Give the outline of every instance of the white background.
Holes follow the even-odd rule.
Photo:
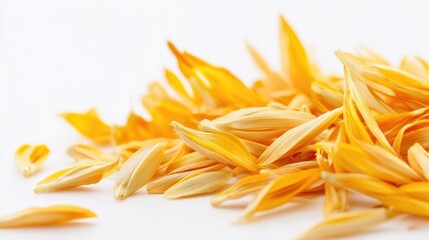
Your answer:
[[[275,67],[280,66],[277,41],[278,17],[281,12],[288,19],[323,70],[327,72],[341,72],[341,66],[332,53],[338,49],[353,51],[356,46],[369,46],[396,63],[405,54],[416,54],[429,59],[429,5],[423,1],[299,1],[173,1],[1,1],[0,74],[0,215],[36,205],[63,204],[74,204],[87,207],[98,213],[99,217],[90,221],[52,228],[9,230],[0,230],[0,239],[249,239],[289,239],[321,219],[321,199],[315,199],[302,204],[291,204],[279,210],[260,217],[250,223],[242,225],[232,224],[242,211],[243,202],[219,209],[211,208],[208,197],[169,201],[158,195],[148,195],[142,192],[123,201],[116,201],[112,194],[113,178],[107,179],[100,184],[71,191],[36,195],[31,192],[37,181],[52,172],[71,165],[73,161],[64,153],[66,147],[83,140],[56,115],[65,111],[83,111],[91,107],[97,107],[103,117],[110,123],[123,123],[130,110],[140,111],[138,101],[146,86],[151,80],[162,80],[163,67],[176,68],[175,61],[165,45],[168,38],[181,49],[185,49],[215,64],[227,67],[248,83],[260,76],[244,46],[245,41],[252,43]],[[46,143],[52,148],[52,154],[39,174],[26,179],[19,174],[13,163],[13,153],[18,146],[27,143]],[[425,223],[419,223],[417,229],[406,230],[422,220],[414,218],[401,218],[384,225],[370,234],[360,235],[354,239],[425,239],[429,232]]]

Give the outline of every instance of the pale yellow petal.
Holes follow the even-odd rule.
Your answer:
[[[365,210],[360,211],[341,213],[339,213],[329,217],[317,224],[301,235],[295,238],[296,239],[304,240],[323,239],[330,239],[338,237],[347,236],[362,232],[374,227],[375,225],[380,224],[384,222],[389,219],[392,215],[391,210],[384,208],[379,208],[375,209]]]
[[[415,143],[412,147],[409,148],[408,153],[408,160],[411,167],[423,177],[427,181],[429,181],[429,154],[419,143]]]
[[[172,172],[158,178],[154,179],[150,182],[147,184],[146,189],[148,193],[153,194],[162,194],[172,186],[187,176],[191,175],[191,174],[207,172],[216,171],[225,168],[225,165],[221,163],[217,163],[217,164],[195,169],[190,170],[181,172]]]
[[[221,170],[212,172],[198,173],[192,174],[187,176],[175,184],[166,191],[165,195],[168,199],[172,199],[192,196],[215,192],[226,185],[230,181],[232,177],[232,171],[228,170]]]
[[[116,182],[114,188],[114,193],[115,197],[119,199],[123,199],[129,196],[144,186],[155,174],[161,164],[164,157],[165,147],[166,143],[159,143],[152,146],[143,148],[132,155],[121,167],[117,175]]]
[[[174,129],[179,137],[191,148],[209,158],[223,163],[235,166],[239,166],[253,172],[260,171],[256,164],[256,159],[249,151],[243,142],[238,138],[230,134],[224,134],[219,132],[213,133],[199,131],[188,128],[176,122],[172,122],[171,125]]]
[[[97,183],[107,176],[111,173],[112,169],[115,169],[119,162],[119,159],[113,161],[101,164],[97,164],[85,165],[81,166],[79,165],[59,171],[53,174],[38,182],[34,192],[37,193],[62,190],[67,189],[73,188],[85,185],[93,184]]]
[[[264,152],[258,159],[258,165],[265,166],[270,164],[281,158],[286,156],[314,139],[318,135],[321,133],[337,120],[337,119],[342,113],[342,108],[339,108],[328,112],[314,119],[304,123],[299,126],[292,129],[286,132],[273,142]]]
[[[56,225],[61,224],[78,219],[96,217],[95,213],[87,209],[80,207],[76,206],[64,205],[54,205],[46,207],[34,207],[23,210],[6,216],[0,217],[0,228],[11,228],[30,227],[41,226]]]
[[[67,153],[78,162],[82,160],[87,160],[99,162],[110,162],[116,159],[115,158],[112,154],[110,154],[102,151],[92,146],[81,144],[77,144],[72,146],[67,149]]]

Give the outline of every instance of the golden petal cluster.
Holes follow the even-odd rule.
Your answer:
[[[140,101],[148,115],[144,117],[132,111],[121,125],[107,125],[93,109],[82,113],[67,113],[60,115],[81,134],[95,145],[77,144],[68,149],[68,153],[77,163],[73,166],[55,173],[38,183],[35,192],[58,191],[95,183],[117,172],[113,196],[122,199],[144,189],[151,194],[163,194],[168,200],[207,194],[216,194],[211,201],[212,206],[223,207],[235,200],[251,197],[239,220],[246,221],[291,202],[302,204],[297,199],[312,200],[316,197],[324,197],[323,208],[324,218],[297,239],[328,239],[362,232],[400,214],[406,214],[429,217],[429,63],[419,57],[405,57],[397,67],[372,50],[363,48],[355,53],[336,51],[344,70],[339,76],[324,73],[316,65],[295,32],[284,18],[279,18],[280,70],[274,69],[253,46],[247,45],[251,55],[262,74],[250,88],[226,68],[209,63],[186,51],[181,51],[169,41],[168,46],[177,61],[179,73],[164,68],[165,82],[152,82]],[[74,215],[61,208],[33,209],[0,220],[0,226],[20,226],[33,225],[35,216],[45,219],[41,224],[49,224],[92,214]],[[24,145],[16,151],[15,160],[20,170],[27,176],[37,171],[49,152],[45,146]],[[376,203],[367,209],[357,209],[356,200],[363,196],[375,199]]]

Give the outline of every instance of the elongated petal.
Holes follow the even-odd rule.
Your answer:
[[[362,141],[366,143],[373,143],[371,138],[360,120],[358,113],[362,116],[370,131],[384,149],[394,154],[395,152],[383,133],[380,129],[372,115],[367,105],[356,89],[355,85],[352,80],[350,73],[346,67],[344,68],[345,76],[345,89],[344,110],[345,128],[347,135],[351,142],[357,144],[356,141]],[[358,111],[357,112],[354,106],[355,102]]]
[[[366,195],[370,196],[387,195],[385,196],[401,194],[401,192],[394,186],[378,179],[364,174],[352,173],[331,173],[323,172],[322,175],[323,180],[333,185],[338,187],[345,188],[360,192]]]
[[[394,155],[380,147],[367,144],[362,142],[358,146],[354,145],[341,143],[337,145],[336,152],[333,156],[333,161],[340,166],[350,172],[357,173],[364,173],[382,180],[398,184],[402,184],[412,182],[420,179],[417,173],[408,165],[402,160],[398,158]]]
[[[124,162],[136,152],[142,148],[154,145],[155,144],[163,142],[167,142],[166,148],[169,148],[177,144],[178,139],[164,138],[152,138],[142,141],[132,141],[125,144],[123,144],[116,146],[115,152],[121,155],[121,159],[123,163]]]
[[[273,142],[258,159],[258,164],[262,166],[266,166],[287,155],[311,141],[318,135],[323,131],[329,127],[332,123],[336,121],[338,117],[342,114],[342,108],[340,108],[330,111],[316,118],[305,123],[286,132]]]
[[[189,175],[178,182],[171,187],[165,192],[165,196],[169,199],[172,199],[186,197],[214,192],[225,186],[225,184],[231,180],[232,176],[232,171],[228,170],[221,170],[217,171],[202,173],[201,172]]]
[[[408,160],[411,167],[428,181],[429,181],[429,154],[419,143],[415,143],[412,147],[409,148],[408,153]]]
[[[396,210],[400,212],[406,213],[413,214],[418,216],[429,217],[429,203],[427,200],[423,200],[403,194],[404,195],[391,195],[393,196],[379,195],[378,195],[374,197],[381,201],[384,205],[391,206]]]
[[[43,163],[49,155],[50,151],[46,145],[37,145],[31,146],[27,144],[20,147],[15,153],[15,162],[22,174],[26,176],[30,176],[39,171]]]
[[[315,168],[286,174],[277,178],[260,190],[256,196],[252,201],[246,208],[238,221],[243,221],[250,220],[257,212],[269,210],[280,206],[290,201],[293,197],[302,192],[306,190],[313,184],[320,180],[320,170]]]
[[[36,193],[55,191],[73,188],[85,185],[93,184],[97,183],[110,174],[112,169],[114,169],[119,164],[119,159],[106,163],[100,164],[83,165],[79,165],[59,171],[47,177],[38,183],[34,191]]]
[[[280,38],[279,38],[281,50],[281,58],[282,68],[283,72],[288,80],[294,84],[292,85],[302,92],[309,95],[310,93],[310,86],[314,79],[313,73],[304,48],[302,44],[297,36],[293,30],[283,17],[280,17]]]
[[[148,182],[149,182],[156,172],[161,164],[164,156],[165,148],[166,143],[159,143],[149,147],[143,148],[132,155],[119,170],[114,188],[115,197],[119,199],[123,199],[129,196],[144,186]]]
[[[258,174],[244,177],[236,182],[234,184],[212,198],[211,203],[214,206],[218,206],[227,200],[231,200],[240,198],[249,194],[255,193],[261,189],[269,183],[274,177],[273,175],[265,174]]]
[[[107,144],[111,142],[111,130],[110,126],[106,125],[99,117],[97,112],[93,109],[92,109],[84,113],[65,113],[60,115],[69,123],[80,133],[84,136],[98,144]]]
[[[31,208],[11,214],[6,216],[0,217],[0,228],[14,228],[27,227],[42,226],[62,224],[71,221],[78,219],[96,217],[95,213],[87,209],[80,207],[76,206],[64,205],[53,205],[46,207],[35,207]]]
[[[184,178],[192,174],[207,172],[216,171],[225,168],[225,165],[221,163],[217,163],[217,164],[205,167],[190,170],[182,172],[174,172],[168,173],[168,174],[155,179],[148,183],[146,187],[147,192],[151,194],[162,194],[172,186]]]
[[[323,209],[325,215],[327,216],[341,212],[342,212],[346,211],[347,207],[348,199],[348,195],[349,195],[347,190],[342,188],[339,188],[327,183],[325,183],[325,199]]]
[[[263,58],[251,45],[247,44],[247,47],[251,56],[256,64],[263,72],[266,76],[268,84],[266,84],[267,92],[270,93],[274,91],[278,91],[280,89],[284,89],[288,87],[290,87],[286,81],[277,73],[272,70],[268,65]]]
[[[81,144],[77,144],[72,146],[67,149],[67,153],[78,162],[83,160],[87,160],[97,162],[110,162],[116,159],[115,158],[112,154],[110,154],[106,153],[94,147],[87,145]]]
[[[406,184],[399,187],[400,190],[408,195],[420,200],[429,201],[429,182],[415,182],[407,184]]]
[[[262,141],[268,139],[273,139],[278,137],[285,132],[310,120],[315,119],[313,115],[305,112],[299,111],[279,109],[274,109],[270,107],[254,107],[250,108],[246,108],[234,111],[224,116],[217,118],[210,122],[213,126],[223,131],[225,131],[244,139],[256,141]],[[203,125],[206,121],[200,121],[200,130]]]
[[[168,166],[167,172],[172,173],[184,172],[189,171],[195,169],[202,168],[214,165],[219,164],[217,161],[211,160],[206,157],[198,152],[194,152],[187,154],[179,158]]]
[[[196,151],[209,158],[223,163],[235,166],[239,166],[256,173],[259,170],[256,164],[256,159],[249,151],[240,139],[230,134],[223,134],[219,132],[211,133],[199,131],[184,127],[184,126],[176,122],[172,122],[171,125],[174,129],[179,137],[190,147]]]
[[[327,218],[314,226],[307,231],[301,235],[295,238],[296,239],[304,240],[321,239],[330,239],[336,237],[351,235],[367,230],[374,227],[376,225],[382,223],[390,218],[392,214],[389,209],[383,208],[379,208],[377,209],[366,210],[353,212],[339,213]]]

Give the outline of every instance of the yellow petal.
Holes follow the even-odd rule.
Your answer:
[[[365,47],[360,47],[357,49],[358,57],[359,57],[369,63],[375,64],[390,65],[392,65],[386,59],[381,56],[376,52],[372,49]]]
[[[422,135],[424,139],[427,134],[427,130],[425,129],[429,127],[429,120],[427,119],[423,119],[421,120],[417,120],[413,122],[404,125],[398,132],[393,142],[393,146],[395,150],[398,154],[404,155],[406,150],[412,147],[411,145],[415,143],[422,143],[423,141],[417,136]]]
[[[152,136],[151,135],[149,127],[149,123],[141,117],[134,113],[130,113],[127,120],[126,124],[123,126],[116,126],[113,130],[113,137],[115,145],[119,145],[133,141],[139,141],[144,140]]]
[[[92,109],[84,113],[65,113],[60,115],[69,123],[80,133],[89,139],[98,144],[109,144],[111,141],[111,128],[107,125],[100,119],[96,110]]]
[[[201,172],[189,175],[184,178],[178,182],[168,189],[165,193],[166,198],[171,199],[186,197],[214,192],[225,186],[227,182],[231,180],[232,176],[232,172],[229,170],[220,170],[218,171],[209,172],[201,173]]]
[[[213,133],[204,132],[187,128],[176,122],[172,122],[171,125],[174,129],[179,137],[191,148],[209,158],[223,163],[235,166],[239,166],[256,173],[259,170],[256,164],[256,159],[249,151],[240,139],[230,134],[224,134],[219,132]]]
[[[391,206],[397,211],[425,217],[429,217],[429,202],[426,200],[422,200],[414,197],[408,196],[404,194],[405,195],[394,195],[390,196],[386,195],[378,195],[374,197],[381,201],[384,205]]]
[[[344,189],[340,188],[338,188],[330,184],[326,183],[325,184],[325,199],[323,207],[323,209],[325,216],[326,216],[346,211],[348,202],[348,191]]]
[[[189,171],[195,169],[207,167],[209,166],[218,164],[218,162],[213,160],[211,160],[206,157],[200,153],[198,152],[192,152],[181,157],[171,163],[168,167],[167,172],[170,173],[176,173]]]
[[[333,173],[323,172],[322,177],[326,182],[338,187],[345,188],[360,192],[366,195],[371,196],[385,195],[387,196],[401,194],[401,192],[394,186],[378,179],[364,174],[354,173]]]
[[[259,174],[247,176],[242,178],[226,189],[212,198],[211,203],[214,206],[218,206],[227,200],[231,200],[240,198],[249,194],[255,193],[261,189],[269,183],[275,176],[267,174]]]
[[[376,208],[378,209],[373,209],[353,212],[339,213],[327,218],[314,226],[307,231],[301,235],[295,238],[296,239],[304,240],[323,239],[330,239],[338,237],[347,236],[362,232],[374,227],[375,225],[380,224],[389,219],[392,215],[388,209],[384,208]]]
[[[429,181],[429,154],[419,143],[415,143],[412,147],[409,148],[408,153],[408,159],[410,166],[426,180]]]
[[[240,218],[240,221],[245,221],[251,219],[257,212],[269,210],[280,206],[290,201],[293,197],[302,192],[306,190],[313,184],[320,180],[320,170],[316,168],[286,174],[275,179],[270,183],[260,190],[256,196],[252,201],[246,208]]]
[[[178,140],[174,142],[176,143],[170,143],[172,146],[165,150],[165,154],[163,160],[161,164],[161,168],[167,167],[169,166],[175,161],[181,157],[193,150],[189,149],[181,139],[176,139]]]
[[[40,170],[41,166],[46,159],[50,155],[50,151],[46,145],[37,145],[31,146],[27,144],[21,146],[15,153],[15,162],[22,174],[26,176],[30,176]]]
[[[400,190],[410,196],[420,200],[429,201],[429,182],[415,182],[407,184],[400,186],[399,188]]]
[[[404,57],[400,65],[400,68],[405,71],[424,79],[429,80],[429,64],[423,59],[419,57]]]
[[[359,94],[356,89],[351,77],[350,73],[346,67],[344,68],[345,76],[345,88],[344,111],[345,129],[348,137],[352,143],[357,144],[356,141],[362,141],[368,143],[373,143],[371,138],[359,118],[358,113],[361,115],[368,127],[370,131],[373,135],[378,141],[378,142],[383,148],[392,153],[395,154],[395,152],[390,144],[387,140],[383,133],[380,129],[372,115],[367,105],[363,99]],[[358,112],[354,109],[353,101],[356,105]]]
[[[166,143],[159,143],[149,147],[143,148],[132,155],[122,166],[119,171],[117,176],[116,181],[114,188],[114,193],[115,197],[119,199],[123,199],[129,196],[144,186],[155,174],[161,164],[164,157],[165,147]]]
[[[266,166],[272,163],[281,158],[286,156],[296,150],[313,140],[316,136],[329,127],[332,123],[336,121],[338,117],[342,114],[342,108],[339,108],[328,112],[314,119],[304,123],[299,126],[292,129],[286,132],[274,141],[265,151],[258,159],[258,164],[262,166]]]
[[[218,163],[217,164],[209,166],[196,169],[194,169],[182,172],[173,172],[155,179],[148,183],[146,187],[147,192],[151,194],[162,194],[172,186],[184,178],[188,176],[193,174],[207,172],[216,171],[225,168],[225,164]]]
[[[277,73],[273,71],[258,52],[249,44],[247,44],[247,47],[254,61],[257,65],[263,72],[266,76],[268,83],[266,86],[267,88],[267,93],[274,92],[272,91],[277,91],[280,89],[284,89],[290,87],[286,81],[282,79],[282,77]]]
[[[67,153],[73,158],[77,161],[79,162],[83,160],[86,160],[98,162],[110,162],[116,159],[115,158],[112,154],[110,154],[106,153],[94,147],[87,145],[81,144],[77,144],[72,146],[67,149]]]
[[[171,88],[179,95],[186,105],[195,110],[197,109],[197,104],[198,106],[201,102],[193,95],[194,93],[195,92],[189,93],[187,89],[180,80],[174,73],[167,69],[164,71],[166,79],[167,80]]]
[[[343,52],[337,51],[336,53],[337,57],[341,60],[350,73],[351,78],[355,83],[355,87],[359,94],[364,100],[367,105],[372,109],[380,113],[395,113],[396,111],[390,106],[372,93],[368,85],[368,79],[361,73],[363,68],[368,68],[367,64],[351,54]],[[389,88],[386,88],[385,91],[389,91]]]
[[[87,209],[80,207],[76,206],[64,205],[53,205],[46,207],[34,207],[21,211],[6,216],[0,217],[0,228],[16,228],[25,227],[44,226],[61,224],[78,219],[96,217],[95,213]]]
[[[333,161],[347,171],[355,173],[364,173],[385,181],[398,184],[402,184],[420,180],[420,178],[416,172],[408,165],[405,162],[389,152],[380,147],[371,145],[361,142],[362,143],[357,142],[360,146],[342,143],[338,143],[333,157]]]
[[[211,124],[217,128],[235,135],[238,137],[249,140],[258,141],[276,138],[285,132],[310,120],[314,119],[314,115],[305,112],[290,110],[278,109],[274,109],[270,107],[254,107],[250,108],[245,108],[234,111],[224,116],[218,118],[211,121]],[[200,122],[200,130],[204,123],[206,120]]]
[[[302,44],[297,36],[293,30],[283,17],[280,17],[280,38],[279,38],[281,50],[281,58],[282,68],[283,72],[288,80],[293,83],[293,86],[309,96],[310,94],[310,86],[314,79],[313,73],[304,48]]]
[[[119,159],[106,163],[100,164],[82,165],[84,166],[77,165],[77,166],[61,170],[47,177],[38,183],[34,191],[36,193],[55,191],[73,188],[85,185],[93,184],[97,183],[105,177],[109,175],[114,168],[118,165]]]

